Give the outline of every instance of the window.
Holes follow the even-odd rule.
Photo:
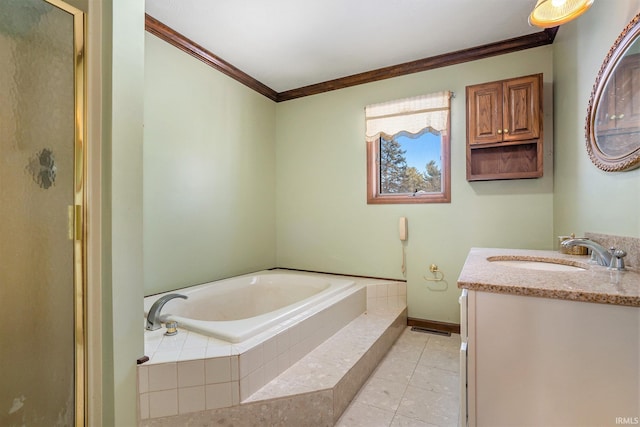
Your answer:
[[[371,105],[365,108],[367,156],[367,204],[412,203],[450,203],[450,92],[446,91],[432,94]]]

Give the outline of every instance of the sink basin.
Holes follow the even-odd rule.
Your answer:
[[[532,259],[512,258],[506,259],[502,257],[491,257],[487,259],[494,264],[524,269],[535,270],[553,271],[572,272],[584,271],[586,269],[578,265],[573,265],[560,260],[546,259]]]

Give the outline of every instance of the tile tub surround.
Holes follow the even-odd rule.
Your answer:
[[[458,287],[488,292],[513,294],[599,303],[640,307],[640,273],[637,267],[631,267],[626,271],[621,272],[608,270],[606,267],[588,264],[589,256],[568,255],[553,251],[485,248],[471,248],[466,261],[458,279]],[[499,257],[505,259],[541,260],[550,259],[570,265],[579,265],[586,270],[569,272],[534,270],[497,265],[486,259],[490,257]]]
[[[236,407],[259,389],[291,366],[332,335],[351,319],[345,318],[344,307],[334,306],[334,310],[323,306],[318,315],[310,317],[300,323],[299,317],[291,323],[266,332],[244,343],[231,344],[183,330],[175,337],[165,337],[162,331],[145,332],[145,353],[150,356],[150,362],[138,366],[139,408],[141,421],[171,418],[178,415]],[[400,282],[355,278],[362,286],[348,298],[361,298],[361,305],[358,313],[347,313],[347,317],[356,318],[365,310],[365,302],[370,311],[384,312],[388,309],[396,310],[406,306],[406,283]],[[345,306],[354,306],[353,301],[345,301]],[[178,421],[164,425],[182,425]],[[269,338],[269,332],[277,334]],[[310,315],[306,311],[301,317]],[[297,397],[289,397],[295,401]]]

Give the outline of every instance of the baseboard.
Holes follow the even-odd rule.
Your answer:
[[[460,324],[437,321],[422,319],[412,318],[408,317],[407,320],[407,326],[415,326],[436,331],[450,333],[460,334]]]

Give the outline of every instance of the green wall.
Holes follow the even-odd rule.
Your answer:
[[[148,33],[145,40],[144,147],[144,290],[147,295],[273,267],[275,262],[275,103]]]
[[[409,219],[409,240],[405,243],[410,316],[457,323],[459,314],[456,279],[471,246],[549,248],[553,247],[552,196],[552,48],[548,46],[276,104],[147,33],[145,41],[144,250],[145,294],[152,294],[274,266],[317,271],[402,279],[402,245],[397,236],[398,217],[405,216]],[[447,89],[457,93],[452,102],[452,204],[367,206],[366,202],[366,155],[364,139],[364,105]],[[545,112],[545,175],[542,179],[467,183],[465,176],[465,85],[544,72]],[[446,274],[444,282],[427,282],[423,277],[433,262]]]
[[[277,138],[277,264],[281,267],[401,279],[402,245],[398,238],[398,217],[408,217],[409,238],[406,248],[409,317],[459,323],[457,279],[470,247],[508,247],[549,249],[553,248],[552,87],[552,46],[546,46],[524,51],[335,91],[277,104]],[[450,204],[393,205],[366,205],[366,154],[364,138],[364,107],[370,104],[442,90],[453,90],[456,96],[452,101],[451,159],[452,200]],[[465,85],[544,72],[544,113],[545,157],[544,177],[540,179],[480,182],[466,182],[465,127]],[[433,277],[427,270],[431,263],[436,263],[445,275],[445,282],[426,282],[422,276]]]
[[[622,30],[640,10],[638,1],[603,0],[595,2],[590,10],[578,19],[563,26],[558,33],[554,45],[555,109],[556,150],[554,200],[554,222],[555,234],[565,234],[573,232],[580,236],[586,231],[640,237],[640,168],[632,171],[613,173],[601,171],[592,164],[586,152],[584,128],[588,102],[599,69],[607,53]]]
[[[100,3],[93,1],[89,8],[95,23],[95,14],[102,16],[101,59],[94,57],[98,52],[88,52],[92,64],[102,63],[101,93],[94,92],[89,95],[101,97],[103,114],[101,125],[94,123],[89,126],[101,126],[102,134],[102,285],[102,348],[103,426],[131,426],[136,424],[137,417],[136,360],[144,354],[141,317],[143,309],[142,228],[142,181],[144,48],[144,2],[140,0],[106,0]],[[98,36],[90,32],[90,38]]]

